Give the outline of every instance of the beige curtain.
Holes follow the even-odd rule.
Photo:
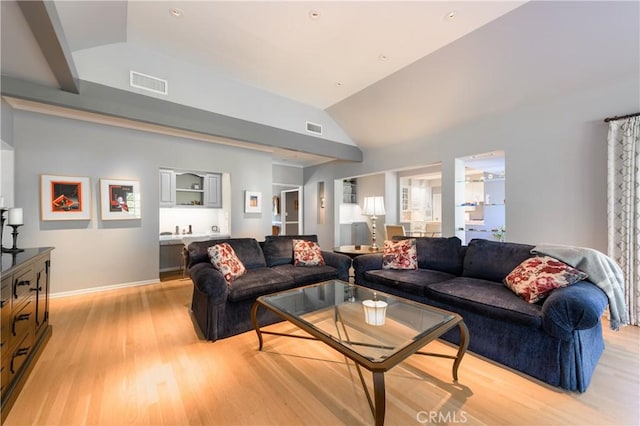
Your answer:
[[[608,148],[608,255],[620,265],[625,277],[625,296],[630,324],[637,325],[640,315],[640,116],[609,122]]]

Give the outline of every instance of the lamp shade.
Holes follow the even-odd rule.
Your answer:
[[[372,197],[364,197],[364,203],[363,214],[371,216],[386,215],[386,212],[384,206],[384,201],[383,196],[376,196]]]

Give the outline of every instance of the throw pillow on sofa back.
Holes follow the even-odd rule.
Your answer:
[[[565,287],[588,278],[587,274],[560,261],[548,256],[535,256],[524,261],[513,270],[504,280],[505,285],[522,298],[529,303],[535,303],[544,298],[552,291],[557,288]]]
[[[416,243],[416,239],[404,239],[395,241],[387,240],[384,243],[383,249],[382,266],[383,269],[396,269],[413,270],[417,269],[418,264],[417,260]]]
[[[293,239],[293,248],[294,266],[321,266],[325,265],[325,262],[318,244],[312,241]]]
[[[293,239],[300,240],[311,241],[317,243],[317,235],[288,235],[286,236],[266,236],[265,240],[262,244],[262,248],[266,262],[268,267],[271,267],[288,264],[293,264]]]
[[[246,269],[244,265],[237,256],[233,248],[228,243],[221,243],[208,248],[208,252],[213,266],[222,273],[228,285],[229,285],[236,279],[246,273]]]

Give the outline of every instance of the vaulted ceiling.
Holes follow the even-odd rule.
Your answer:
[[[460,123],[514,107],[533,98],[553,95],[639,72],[640,31],[638,2],[582,1],[559,2],[491,1],[334,2],[142,1],[54,1],[60,23],[80,79],[97,79],[87,72],[82,58],[90,57],[94,68],[110,69],[112,57],[90,54],[112,48],[124,58],[133,51],[153,57],[167,57],[186,79],[197,82],[190,72],[195,65],[214,78],[247,87],[248,93],[265,93],[324,114],[340,129],[333,141],[357,146],[364,150],[419,139]],[[60,85],[50,67],[39,55],[24,54],[38,48],[14,2],[2,1],[2,75],[55,87]],[[273,149],[284,161],[304,165],[327,161],[332,156],[301,152]],[[620,61],[620,50],[637,52]],[[96,57],[103,57],[105,62],[96,64]]]

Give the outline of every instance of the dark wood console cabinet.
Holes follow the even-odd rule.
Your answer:
[[[19,253],[3,253],[1,257],[2,264],[1,283],[1,325],[0,340],[1,362],[1,421],[4,421],[17,397],[37,359],[51,335],[52,330],[48,320],[49,312],[50,254],[53,248],[31,248]]]

